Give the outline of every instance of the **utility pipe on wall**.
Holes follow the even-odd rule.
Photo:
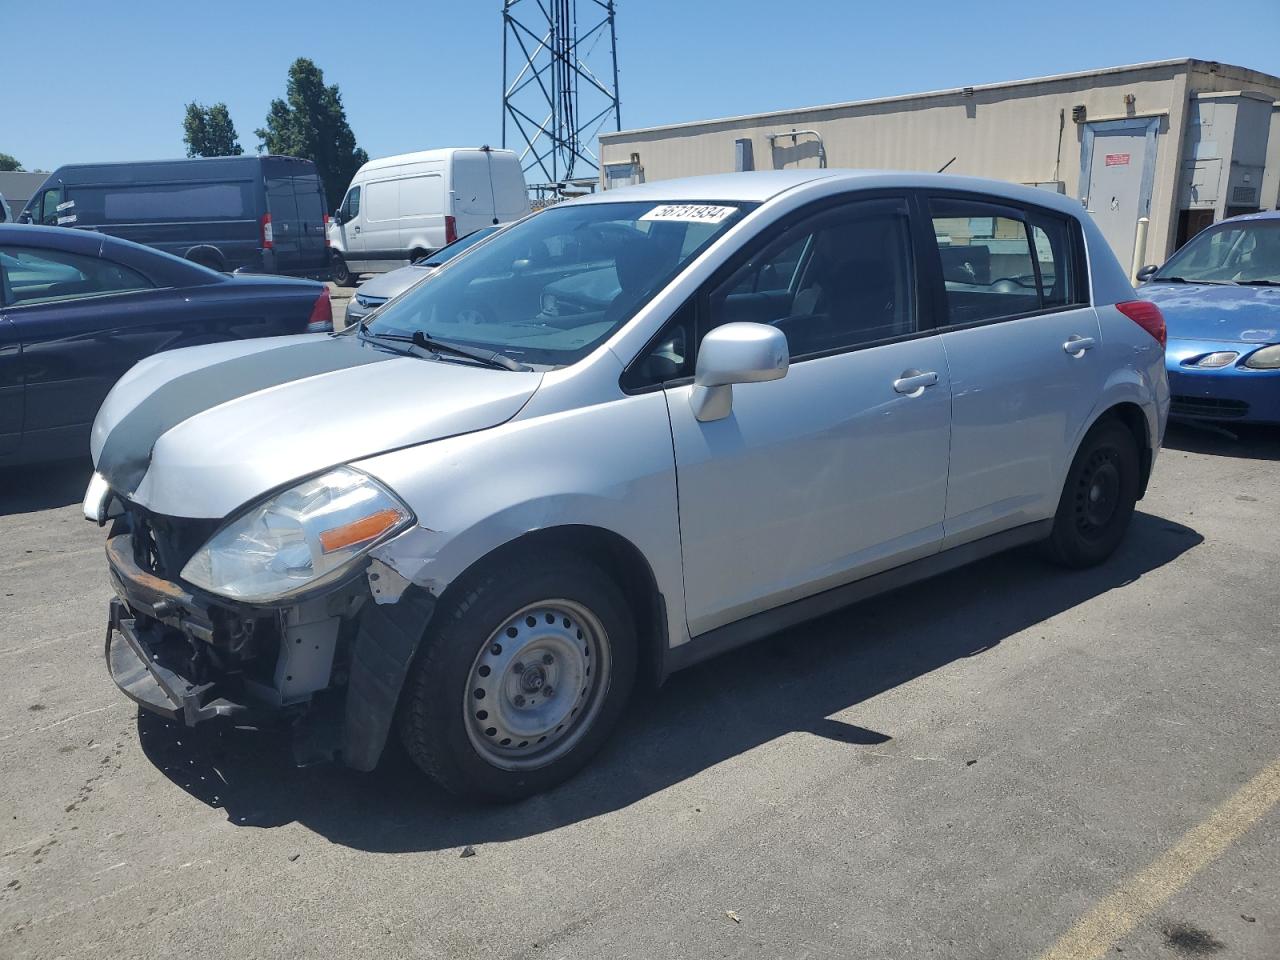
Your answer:
[[[1148,217],[1142,217],[1138,219],[1130,275],[1131,283],[1137,284],[1137,273],[1144,265],[1150,221]]]
[[[803,135],[812,136],[817,139],[819,167],[824,169],[828,166],[824,142],[820,133],[813,129],[792,130],[786,133],[766,135],[772,151],[778,138],[791,137],[794,148],[797,142],[797,137]]]

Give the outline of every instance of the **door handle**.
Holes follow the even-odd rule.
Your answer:
[[[1085,351],[1088,351],[1096,346],[1096,338],[1073,335],[1062,345],[1064,352],[1076,358],[1082,357]]]
[[[901,377],[893,381],[892,385],[894,390],[899,393],[914,396],[920,395],[925,388],[934,385],[938,382],[938,374],[934,372],[923,372],[912,369],[903,372]]]

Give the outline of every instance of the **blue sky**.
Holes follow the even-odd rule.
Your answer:
[[[33,169],[80,161],[182,156],[181,123],[185,101],[227,102],[245,148],[252,151],[271,98],[283,95],[287,68],[296,56],[310,56],[340,88],[359,143],[375,156],[445,145],[498,144],[501,138],[501,1],[481,0],[354,3],[193,2],[136,0],[114,3],[0,0],[0,30],[6,49],[0,59],[0,148]],[[1225,61],[1280,75],[1280,1],[1234,0],[1228,6],[1182,0],[1036,3],[917,0],[871,3],[848,0],[617,0],[623,127],[632,127],[998,81],[1185,55]]]

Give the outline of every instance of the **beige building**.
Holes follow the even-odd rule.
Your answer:
[[[1143,261],[1158,263],[1196,231],[1223,217],[1280,206],[1280,77],[1216,62],[1180,59],[996,84],[624,131],[600,136],[603,186],[720,172],[818,166],[937,171],[982,176],[1035,185],[1082,199],[1126,267],[1133,260],[1139,218],[1150,219]]]

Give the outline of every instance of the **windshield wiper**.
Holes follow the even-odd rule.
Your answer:
[[[473,360],[490,367],[517,372],[526,372],[532,368],[496,351],[476,350],[433,338],[420,331],[415,331],[412,336],[387,333],[370,333],[362,320],[359,335],[363,338],[410,344],[415,347],[436,354],[447,354]]]
[[[1166,282],[1217,285],[1234,285],[1238,282],[1230,280],[1190,279],[1179,276],[1157,276],[1152,278],[1152,282]]]
[[[1267,286],[1280,286],[1280,281],[1265,279],[1252,279],[1248,280],[1239,280],[1234,282],[1240,285]]]

